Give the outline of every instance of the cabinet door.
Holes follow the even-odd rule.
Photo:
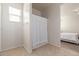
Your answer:
[[[32,30],[31,28],[32,32],[32,42],[33,46],[31,47],[35,48],[40,47],[42,43],[49,41],[47,39],[47,23],[46,19],[44,19],[41,17],[34,15],[32,15]]]
[[[40,26],[40,43],[44,43],[48,41],[47,38],[47,23],[46,19],[42,18],[41,17]]]
[[[32,32],[32,45],[33,43],[32,47],[34,48],[38,47],[39,40],[39,36],[38,31],[39,33],[38,25],[39,27],[38,18],[38,17],[34,15],[32,15],[32,30],[31,28]]]
[[[45,19],[44,26],[44,42],[48,42],[47,30],[47,19]]]
[[[45,22],[44,25],[43,29],[44,33],[43,35],[44,39],[43,43],[44,42],[48,42],[47,35],[47,22]]]

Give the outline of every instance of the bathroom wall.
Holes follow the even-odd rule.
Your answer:
[[[48,7],[48,12],[47,10],[48,14],[47,12],[48,16],[48,38],[49,44],[50,44],[60,47],[60,4],[52,4],[52,5]]]
[[[68,4],[67,2],[66,4],[62,4],[61,9],[61,32],[74,32],[79,33],[79,11],[77,11],[79,8],[79,3],[73,3],[75,4],[72,3]]]
[[[31,35],[31,31],[30,27],[31,29],[30,23],[31,25],[30,21],[31,23],[30,19],[31,20],[32,9],[32,5],[30,3],[26,3],[25,5],[24,3],[23,10],[23,14],[24,12],[23,17],[23,32],[24,36],[23,34],[24,38],[24,45],[23,45],[25,49],[26,49],[28,53],[31,53],[32,51],[32,44]]]
[[[2,50],[7,50],[7,49],[16,48],[16,47],[21,47],[22,46],[22,15],[21,14],[22,13],[22,4],[18,4],[18,3],[11,3],[11,4],[7,3],[6,4],[4,3],[4,4],[2,4],[2,24],[1,25],[2,25],[2,34],[1,35],[2,35],[2,39],[1,39],[2,45],[1,46],[2,46]],[[18,14],[20,14],[19,16],[17,16],[18,18],[15,17],[12,17],[10,18],[10,15],[9,12],[15,14],[18,12]],[[11,8],[14,9],[14,11],[8,9]],[[21,12],[17,11],[20,10]],[[11,12],[10,11],[11,11]],[[16,12],[16,13],[15,12]]]
[[[0,51],[1,49],[1,3],[0,5]]]

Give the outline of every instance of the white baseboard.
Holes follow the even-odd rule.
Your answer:
[[[40,43],[32,48],[33,49],[35,49],[47,44],[49,43],[47,42],[42,42],[44,43]]]
[[[61,44],[58,44],[50,42],[48,44],[59,47],[61,47]]]
[[[0,52],[1,52],[12,49],[20,47],[24,47],[21,45],[16,45],[16,46],[4,49],[1,49]]]
[[[26,51],[30,54],[32,53],[32,50],[28,49],[29,48],[24,47]]]

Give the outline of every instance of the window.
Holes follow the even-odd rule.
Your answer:
[[[22,11],[16,8],[14,8],[10,6],[9,9],[9,20],[12,22],[20,22],[21,12]]]

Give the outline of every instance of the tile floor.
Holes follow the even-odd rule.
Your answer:
[[[62,42],[61,45],[61,47],[60,48],[55,46],[49,45],[50,44],[45,45],[33,50],[34,51],[30,54],[28,54],[26,50],[23,48],[17,48],[5,51],[1,52],[0,51],[0,56],[78,56],[79,54],[79,45],[67,43],[66,42]]]

